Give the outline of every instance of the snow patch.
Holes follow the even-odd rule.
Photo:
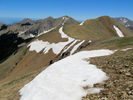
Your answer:
[[[41,33],[37,35],[37,37],[44,34],[49,32],[55,29],[56,28],[52,28],[48,30]]]
[[[21,96],[20,100],[81,100],[83,96],[84,96],[88,93],[99,93],[101,89],[99,88],[93,88],[93,85],[97,83],[100,83],[108,79],[108,78],[104,72],[100,69],[99,69],[94,65],[88,63],[90,62],[86,62],[84,59],[93,57],[106,56],[114,53],[114,51],[108,50],[94,50],[90,51],[83,51],[70,56],[63,59],[51,65],[46,69],[34,78],[31,82],[27,84],[19,91]],[[91,87],[91,88],[87,90],[83,89],[84,86],[88,86]]]
[[[72,38],[67,35],[63,32],[63,26],[59,29],[59,33],[60,33],[62,38],[68,38],[70,40],[74,40],[74,38]]]
[[[130,25],[128,23],[124,26],[129,27]]]
[[[30,38],[31,36],[32,38],[36,36],[32,34],[30,34]]]
[[[36,51],[38,53],[44,49],[43,53],[44,51],[44,54],[48,53],[51,48],[55,54],[59,54],[62,50],[67,44],[71,43],[71,41],[64,42],[54,43],[51,44],[48,42],[47,41],[45,42],[41,40],[37,40],[33,42],[28,45],[30,47],[29,50],[30,51]]]
[[[113,24],[114,29],[115,29],[117,34],[118,34],[119,37],[124,37],[124,36],[120,29],[114,25]]]
[[[18,35],[21,35],[25,33],[27,31],[20,31]]]
[[[29,51],[36,51],[38,53],[42,50],[43,50],[46,45],[42,40],[37,40],[33,42],[31,42],[28,46],[29,48],[30,46]]]
[[[72,38],[67,35],[63,32],[63,26],[59,29],[59,33],[60,33],[62,38],[66,38],[69,40],[65,42],[51,43],[50,43],[47,41],[38,40],[31,42],[28,46],[29,48],[30,46],[29,51],[36,51],[38,53],[44,49],[44,54],[48,53],[51,48],[55,54],[59,54],[64,48],[66,45],[71,44],[62,52],[65,52],[69,49],[75,44],[79,41],[80,41],[80,40]],[[85,40],[84,40],[82,41],[76,45],[74,47],[71,52],[72,55],[77,49]],[[54,29],[52,29],[48,31],[46,32],[48,32],[52,30]],[[90,39],[89,44],[91,41]],[[45,33],[44,31],[43,35]],[[43,34],[38,34],[41,35]]]
[[[128,21],[128,20],[124,18],[123,21],[123,23],[127,23]]]
[[[84,21],[80,23],[80,27],[81,26],[83,25],[85,21]]]
[[[102,88],[89,88],[87,92],[90,94],[94,94],[98,93],[102,90],[104,89]]]
[[[88,43],[91,43],[92,41],[90,39]]]
[[[66,24],[64,23],[70,18],[64,17],[61,18],[64,20],[62,24],[62,25]]]
[[[75,45],[78,40],[73,40],[75,41],[71,43],[63,52],[63,53],[70,49],[73,45]]]
[[[82,41],[73,47],[73,48],[70,53],[71,54],[73,54],[78,48],[81,44],[85,42],[85,40]]]
[[[133,48],[127,48],[125,49],[120,50],[122,51],[127,51],[133,49]]]
[[[51,48],[55,54],[59,54],[65,46],[73,41],[74,41],[74,39],[68,36],[62,31],[63,27],[62,26],[59,30],[59,34],[60,33],[62,38],[67,38],[68,40],[69,41],[65,42],[51,43],[51,44],[48,42],[47,41],[45,42],[41,40],[37,40],[33,42],[31,42],[28,46],[29,48],[30,46],[29,51],[36,51],[38,53],[42,50],[44,49],[44,54],[48,53]]]

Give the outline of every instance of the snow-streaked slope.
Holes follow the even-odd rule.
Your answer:
[[[113,24],[114,29],[115,29],[117,34],[118,34],[119,37],[124,37],[124,36],[120,29],[114,25]]]
[[[84,21],[80,23],[80,27],[81,26],[83,25],[85,21]]]
[[[125,49],[120,50],[122,51],[127,51],[133,49],[133,48],[127,48]]]
[[[41,33],[37,35],[37,37],[44,34],[49,32],[55,29],[56,28],[52,28],[48,30]]]
[[[28,46],[30,46],[29,51],[36,51],[38,53],[42,50],[43,50],[46,45],[47,43],[48,45],[48,42],[46,43],[41,40],[37,40],[35,41],[30,43]]]
[[[73,54],[78,48],[81,44],[85,42],[85,40],[82,41],[73,47],[73,48],[70,53],[71,54]]]
[[[75,45],[78,40],[74,40],[63,52],[63,53],[70,49],[73,45]]]
[[[68,38],[69,42],[70,41],[76,40],[75,39],[68,36],[63,32],[63,26],[59,29],[59,33],[60,33],[62,38]]]
[[[36,40],[32,42],[28,45],[29,48],[30,46],[29,51],[36,51],[38,53],[43,50],[44,54],[48,53],[51,48],[55,54],[57,54],[61,53],[62,49],[63,51],[63,53],[70,49],[73,45],[74,46],[71,51],[70,54],[73,54],[81,44],[85,42],[85,40],[82,40],[82,42],[81,40],[72,38],[67,35],[63,32],[63,25],[59,30],[59,32],[62,38],[66,38],[69,40],[65,42],[51,43],[47,42],[49,41]],[[79,41],[81,41],[76,46],[75,44]],[[87,41],[90,43],[91,41],[92,40]],[[50,29],[49,31],[51,31]],[[69,44],[71,45],[68,45]]]
[[[31,47],[29,49],[29,51],[36,51],[38,53],[42,50],[44,49],[44,54],[48,53],[51,48],[55,54],[59,54],[67,44],[72,43],[70,42],[74,41],[74,39],[68,36],[62,31],[63,27],[62,26],[59,30],[59,34],[60,33],[62,38],[66,38],[69,40],[65,42],[51,43],[50,45],[50,43],[46,41],[38,40],[32,42],[27,46]]]
[[[33,42],[28,45],[30,47],[29,50],[30,51],[36,51],[38,53],[42,50],[44,49],[43,53],[44,51],[44,54],[48,53],[51,48],[55,54],[59,54],[67,44],[71,43],[71,41],[63,42],[55,43],[51,43],[51,44],[48,42],[47,41],[45,42],[41,40],[37,40]]]
[[[66,38],[69,40],[65,42],[51,43],[47,42],[49,41],[36,40],[32,42],[28,45],[29,48],[30,46],[29,51],[36,51],[38,53],[43,50],[44,50],[44,54],[48,53],[51,48],[55,54],[57,54],[61,53],[61,52],[64,48],[66,45],[71,44],[62,52],[65,52],[69,49],[75,44],[76,44],[76,42],[80,41],[80,40],[72,38],[66,35],[63,31],[63,26],[59,29],[59,33],[60,33],[62,38]],[[71,54],[73,54],[78,47],[82,44],[82,42],[86,40],[83,40],[83,41],[79,43],[78,45],[74,46],[74,47]],[[71,43],[72,42],[74,43]]]
[[[37,76],[29,83],[23,87],[20,91],[21,98],[19,99],[22,100],[79,100],[88,93],[96,93],[100,92],[101,88],[93,88],[93,85],[97,83],[100,83],[108,79],[108,78],[104,72],[100,69],[99,69],[94,65],[90,64],[83,59],[88,58],[101,56],[104,56],[109,55],[113,53],[113,51],[107,50],[94,50],[92,51],[83,51],[70,56],[63,59],[51,65]],[[84,86],[88,86],[91,87],[90,89],[86,90],[83,89]]]

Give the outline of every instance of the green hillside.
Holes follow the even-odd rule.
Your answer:
[[[114,28],[113,27],[114,24],[116,26],[123,32],[124,36],[133,36],[133,31],[130,30],[119,23],[115,20],[107,16],[103,16],[95,19],[87,20],[86,20],[83,25],[75,24],[77,25],[66,25],[64,28],[65,33],[66,33],[70,36],[75,38],[89,40],[95,40],[108,39],[114,37],[118,37],[118,36]]]

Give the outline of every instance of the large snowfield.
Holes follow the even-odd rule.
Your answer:
[[[114,53],[114,51],[103,49],[101,50],[83,51],[77,53],[73,55],[71,55],[51,65],[37,76],[29,83],[23,87],[20,91],[21,98],[19,99],[22,100],[81,100],[83,96],[84,96],[88,93],[99,93],[101,89],[102,88],[94,88],[93,85],[97,83],[100,83],[108,79],[108,78],[104,72],[100,69],[98,69],[95,65],[89,64],[89,60],[87,63],[86,59],[88,59],[92,57],[105,56],[109,55]],[[82,88],[86,86],[87,86],[91,87],[87,90],[85,90]]]

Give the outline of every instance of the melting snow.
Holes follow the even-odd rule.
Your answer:
[[[60,33],[62,38],[68,38],[68,39],[73,41],[75,39],[73,38],[72,38],[67,35],[63,32],[63,26],[59,29],[59,33]]]
[[[93,85],[97,83],[100,83],[108,79],[108,78],[104,72],[100,69],[99,69],[94,65],[88,63],[90,62],[86,62],[84,59],[88,58],[101,56],[105,56],[109,55],[113,53],[113,51],[107,50],[95,50],[91,51],[83,51],[70,56],[63,59],[51,65],[37,76],[29,83],[23,87],[20,91],[21,98],[19,99],[22,100],[81,100],[83,96],[84,96],[88,93],[99,93],[101,89],[102,88],[93,88]],[[83,89],[84,86],[88,86],[91,87],[90,89],[86,90]]]
[[[31,36],[32,38],[36,36],[32,34],[30,34],[30,38]]]
[[[82,41],[73,47],[73,48],[70,53],[71,54],[73,54],[78,48],[81,44],[85,42],[85,40]]]
[[[36,36],[39,36],[43,34],[47,33],[55,29],[56,28],[52,28],[39,34]]]
[[[38,54],[43,48],[44,50],[44,48],[46,44],[41,40],[37,40],[35,41],[30,43],[28,46],[30,46],[29,51],[34,51],[35,50]]]
[[[83,25],[85,21],[84,21],[80,23],[81,27]]]
[[[91,43],[92,41],[90,39],[88,43]]]
[[[128,21],[128,20],[124,18],[123,21],[125,23],[129,22]]]
[[[20,31],[18,35],[21,35],[25,33],[27,31]]]
[[[54,29],[56,28],[52,28],[48,30],[41,33],[37,35],[37,37],[41,35],[49,32],[53,30]],[[19,32],[19,35],[21,35],[25,33],[27,31],[22,31],[24,32]],[[30,34],[30,37],[33,37],[31,38],[36,37],[36,35]]]
[[[119,37],[124,37],[123,33],[119,30],[119,28],[114,25],[113,26],[117,33]]]
[[[64,42],[54,43],[50,44],[49,42],[45,42],[41,40],[37,40],[33,42],[28,45],[29,47],[30,45],[29,51],[36,51],[38,53],[42,50],[44,49],[44,54],[48,53],[51,48],[55,54],[59,54],[62,50],[67,44],[71,43],[71,41]]]
[[[62,26],[59,30],[59,34],[60,33],[62,38],[68,38],[68,41],[66,42],[52,43],[51,44],[48,42],[47,41],[45,42],[41,40],[37,40],[29,44],[28,46],[30,46],[29,50],[31,51],[35,51],[34,50],[38,53],[42,50],[44,49],[44,54],[48,53],[48,52],[51,48],[55,54],[59,54],[65,46],[73,41],[74,39],[68,36],[62,31],[63,27]]]
[[[69,18],[65,17],[61,18],[64,20],[62,24],[63,26],[65,23]]]
[[[69,45],[63,52],[63,53],[70,49],[73,45],[75,45],[78,40],[74,40],[74,42]]]
[[[38,40],[31,42],[28,46],[29,48],[30,46],[29,51],[36,51],[38,53],[44,49],[44,54],[48,53],[51,48],[55,54],[59,54],[63,49],[66,45],[71,44],[66,48],[65,48],[63,52],[65,52],[73,46],[74,44],[75,45],[72,50],[70,53],[71,54],[73,54],[77,49],[85,40],[82,41],[76,45],[75,44],[78,42],[76,41],[80,41],[80,40],[72,38],[67,35],[63,32],[63,26],[59,29],[59,33],[60,33],[62,38],[66,38],[69,40],[65,42],[51,43],[50,45],[50,43],[46,41]],[[47,31],[47,32],[52,31],[50,30],[54,30],[52,29]],[[89,44],[91,41],[90,39]],[[43,35],[45,33],[44,31]],[[39,35],[41,35],[40,33]]]
[[[127,48],[125,49],[120,50],[122,51],[127,51],[133,49],[133,48]]]
[[[129,27],[130,25],[128,23],[124,26]]]
[[[102,88],[89,88],[88,91],[89,94],[94,94],[98,93],[102,90],[104,89]]]

